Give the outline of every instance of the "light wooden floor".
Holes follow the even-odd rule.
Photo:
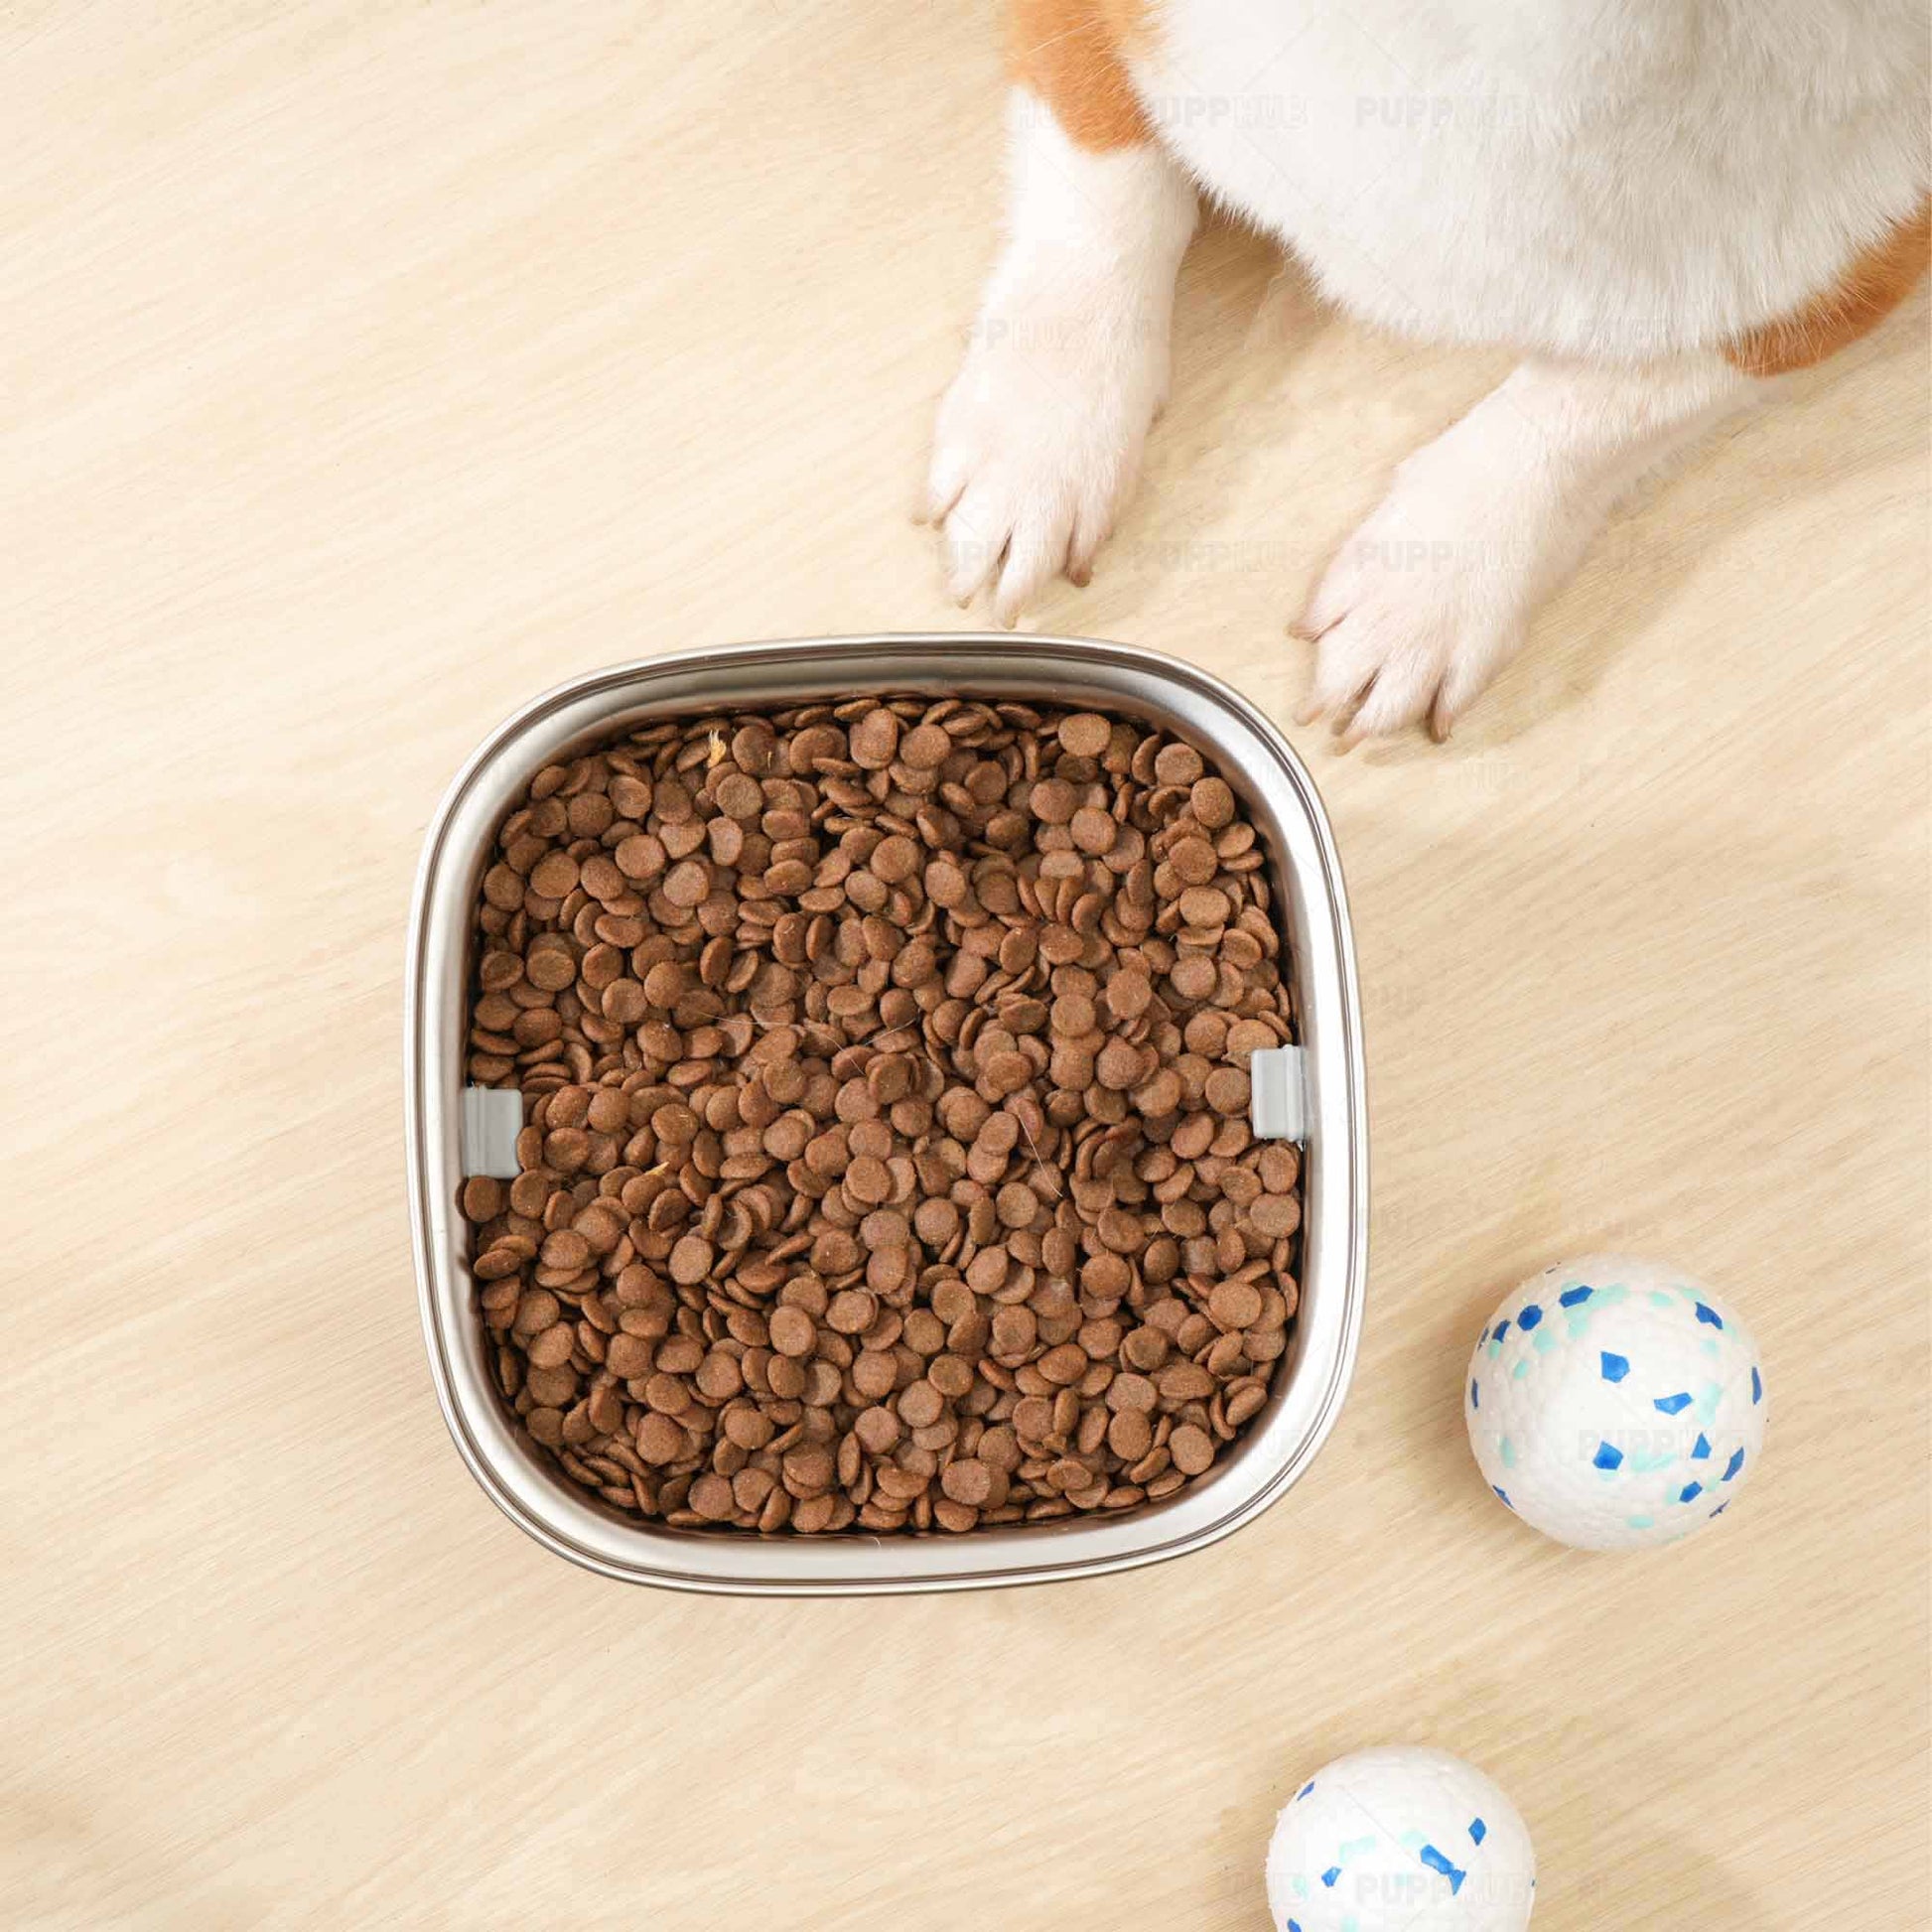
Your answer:
[[[1377,1739],[1431,1739],[1475,1757],[1516,1795],[1544,1862],[1538,1932],[1663,1927],[1913,1932],[1927,1924],[1927,509],[1924,299],[1627,515],[1455,744],[1318,759],[1353,889],[1371,1042],[1376,1178],[1373,1303],[1353,1397],[1329,1449],[1288,1500],[1232,1542],[1161,1570],[1060,1589],[888,1602],[758,1604],[632,1592],[574,1572],[508,1527],[463,1471],[430,1396],[402,1199],[398,998],[405,906],[419,836],[443,785],[483,731],[537,688],[592,664],[705,639],[958,623],[907,509],[929,420],[993,243],[998,75],[989,8],[799,0],[92,5],[19,0],[0,14],[0,792],[5,814],[9,1354],[0,1617],[0,1919],[25,1928],[1053,1928],[1262,1932],[1260,1861],[1274,1809],[1325,1757]],[[1281,625],[1393,461],[1471,402],[1502,362],[1392,345],[1320,313],[1256,240],[1214,231],[1188,264],[1176,391],[1141,497],[1087,594],[1056,594],[1045,626],[1151,642],[1212,667],[1286,718],[1306,670]],[[1710,1539],[1651,1560],[1589,1560],[1541,1545],[1486,1498],[1460,1440],[1458,1367],[1490,1300],[1535,1264],[1607,1242],[1679,1259],[1738,1301],[1766,1343],[1775,1413],[1763,1473]]]

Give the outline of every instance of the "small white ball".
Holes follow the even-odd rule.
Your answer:
[[[1724,1512],[1758,1459],[1766,1425],[1765,1392],[1758,1346],[1731,1308],[1700,1283],[1674,1269],[1626,1257],[1593,1254],[1545,1270],[1505,1298],[1478,1339],[1463,1392],[1465,1420],[1476,1460],[1495,1494],[1526,1522],[1561,1543],[1593,1551],[1644,1548],[1678,1541]]]
[[[1522,1932],[1530,1923],[1536,1883],[1535,1856],[1526,1827],[1505,1794],[1479,1770],[1447,1752],[1422,1747],[1386,1745],[1335,1759],[1303,1785],[1278,1817],[1268,1854],[1265,1881],[1276,1932]]]

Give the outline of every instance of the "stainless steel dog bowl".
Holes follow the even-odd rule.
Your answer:
[[[592,672],[537,698],[487,738],[455,780],[430,826],[415,892],[406,985],[406,1097],[410,1193],[421,1310],[434,1383],[451,1433],[472,1473],[502,1510],[546,1547],[608,1577],[687,1589],[778,1594],[879,1593],[1030,1583],[1119,1571],[1197,1550],[1253,1520],[1306,1469],[1337,1416],[1351,1373],[1365,1291],[1367,1190],[1363,1058],[1353,951],[1339,866],[1326,818],[1309,773],[1279,732],[1239,695],[1203,672],[1155,652],[1113,643],[958,632],[773,642],[683,653]],[[1162,1501],[1122,1513],[964,1535],[766,1537],[669,1528],[628,1517],[584,1494],[519,1438],[493,1386],[466,1262],[467,1228],[455,1204],[461,1182],[465,1022],[475,905],[494,831],[520,789],[542,765],[648,719],[872,692],[969,696],[1090,705],[1165,726],[1192,741],[1240,792],[1267,846],[1286,926],[1305,1070],[1304,1248],[1300,1311],[1268,1406],[1207,1476]]]

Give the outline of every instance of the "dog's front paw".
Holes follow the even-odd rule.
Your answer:
[[[1426,720],[1439,740],[1523,641],[1536,609],[1577,563],[1614,496],[1622,444],[1603,424],[1604,410],[1584,408],[1575,374],[1546,377],[1526,369],[1401,465],[1384,499],[1332,559],[1302,621],[1291,628],[1319,647],[1303,723],[1329,714],[1345,746]]]
[[[1168,336],[1118,316],[1084,315],[1075,307],[1050,314],[982,317],[960,371],[939,410],[922,514],[941,528],[947,590],[963,608],[990,583],[998,621],[1011,627],[1034,596],[1058,573],[1081,586],[1137,477],[1148,430],[1164,398],[1168,374]]]
[[[1578,550],[1586,532],[1567,528],[1562,504],[1530,469],[1511,473],[1483,459],[1481,426],[1468,419],[1404,463],[1385,498],[1333,557],[1294,633],[1318,644],[1313,680],[1298,721],[1307,724],[1328,714],[1344,747],[1424,721],[1439,741],[1521,643],[1541,596]]]
[[[1524,574],[1477,536],[1421,536],[1385,506],[1360,527],[1329,565],[1295,633],[1317,643],[1317,659],[1309,696],[1297,717],[1305,725],[1328,715],[1344,748],[1424,721],[1439,741],[1523,640],[1531,608]]]

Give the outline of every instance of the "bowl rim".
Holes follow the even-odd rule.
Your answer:
[[[1038,1583],[1139,1567],[1209,1546],[1252,1521],[1304,1473],[1332,1429],[1352,1378],[1366,1294],[1368,1172],[1364,1055],[1352,931],[1332,827],[1308,769],[1281,732],[1248,700],[1209,672],[1145,646],[1027,632],[874,632],[694,647],[600,667],[561,681],[522,704],[483,738],[446,788],[426,832],[412,894],[403,1002],[405,1141],[419,1308],[433,1383],[451,1437],[478,1484],[515,1524],[544,1546],[601,1575],[682,1590],[760,1595],[879,1594]],[[657,705],[661,716],[839,695],[823,683],[839,659],[917,655],[881,672],[876,689],[1029,700],[1019,687],[1032,677],[1037,703],[1053,669],[1137,679],[1159,688],[1156,696],[1084,691],[1094,704],[1158,711],[1183,697],[1196,715],[1216,714],[1255,741],[1274,768],[1222,767],[1274,827],[1273,859],[1289,890],[1301,1037],[1309,1052],[1313,1121],[1305,1151],[1302,1310],[1270,1412],[1204,1479],[1150,1508],[952,1536],[727,1537],[636,1521],[575,1492],[515,1441],[494,1386],[482,1388],[453,1319],[474,1289],[456,1254],[461,1231],[447,1160],[462,1083],[459,1038],[454,1092],[431,1090],[448,1059],[447,958],[467,949],[475,889],[464,886],[462,927],[452,932],[453,875],[476,872],[481,845],[454,849],[469,820],[499,821],[505,800],[542,764]],[[801,688],[672,704],[663,694],[697,673],[728,677],[761,670],[789,675]],[[1200,1506],[1272,1432],[1276,1453],[1211,1517]],[[1308,1009],[1308,974],[1322,1001],[1318,1021]]]

